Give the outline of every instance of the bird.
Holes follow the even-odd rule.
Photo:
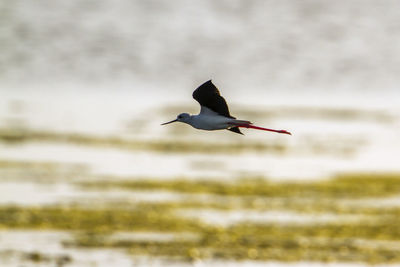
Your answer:
[[[245,120],[238,120],[230,114],[228,106],[225,100],[221,95],[217,87],[212,82],[212,80],[208,80],[195,89],[192,95],[195,100],[199,102],[201,108],[199,114],[195,115],[191,115],[187,113],[182,113],[177,116],[177,118],[171,121],[160,124],[165,125],[175,122],[180,122],[188,124],[197,129],[212,131],[213,130],[221,130],[225,129],[243,135],[239,128],[248,128],[285,134],[291,135],[291,133],[285,130],[278,130],[261,127],[253,125],[252,122]]]

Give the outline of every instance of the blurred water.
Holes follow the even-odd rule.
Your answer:
[[[264,1],[260,0],[210,1],[195,2],[183,0],[171,2],[163,0],[151,1],[93,1],[89,0],[59,1],[43,0],[39,1],[18,0],[1,2],[0,38],[2,42],[0,61],[0,77],[3,82],[48,84],[53,91],[62,83],[109,83],[109,90],[115,90],[124,85],[139,93],[143,84],[165,90],[172,87],[181,93],[210,78],[216,79],[227,88],[234,91],[300,92],[309,91],[354,91],[362,93],[374,91],[385,92],[398,89],[400,53],[397,48],[400,41],[398,8],[398,2],[394,0],[375,1],[371,0],[333,1]]]
[[[4,137],[0,143],[0,163],[30,163],[28,167],[0,167],[0,206],[17,205],[27,207],[74,204],[89,207],[94,204],[113,204],[122,201],[132,204],[143,203],[184,202],[190,199],[209,201],[212,196],[160,191],[90,190],[77,186],[76,182],[134,179],[208,179],[229,182],[236,178],[249,177],[302,181],[326,179],[340,173],[365,173],[400,172],[400,49],[400,9],[396,0],[307,1],[209,0],[198,2],[183,0],[173,1],[159,0],[143,1],[41,0],[35,1],[16,0],[0,2],[0,129],[3,136],[6,131],[50,133],[59,136],[72,133],[88,137],[88,142],[78,143],[51,139],[10,142]],[[30,244],[39,240],[40,252],[54,248],[43,263],[53,267],[60,255],[69,255],[72,259],[66,266],[108,266],[117,262],[121,266],[165,266],[165,259],[132,257],[118,250],[69,248],[61,244],[69,238],[69,233],[11,229],[0,233],[0,266],[38,266],[25,258],[36,251]],[[170,125],[161,127],[160,123],[173,119],[180,112],[198,112],[198,104],[191,97],[192,90],[211,77],[230,105],[231,113],[239,118],[253,121],[256,125],[290,130],[294,136],[285,136],[248,130],[241,136],[225,131],[212,132],[198,131],[186,125]],[[357,215],[327,214],[312,215],[281,211],[264,212],[241,210],[221,211],[194,209],[183,209],[181,214],[214,224],[228,225],[246,220],[304,224],[364,220]],[[194,144],[235,146],[278,145],[281,149],[208,152],[194,150],[169,152],[149,149],[135,150],[109,143],[97,146],[90,143],[99,138],[119,138],[127,142],[190,142]],[[327,266],[323,263],[298,262],[294,263],[211,260],[192,263],[172,262],[177,266],[223,266]],[[384,198],[363,199],[356,205],[365,206],[399,207],[398,195]],[[57,171],[35,170],[34,164],[57,164]],[[362,266],[358,264],[336,263],[331,266]]]
[[[289,103],[285,105],[259,106],[250,107],[238,104],[232,105],[231,112],[238,117],[251,120],[257,125],[290,130],[294,136],[285,136],[250,130],[245,131],[246,136],[239,136],[226,131],[209,132],[196,130],[187,125],[173,124],[164,127],[159,124],[175,117],[178,110],[186,111],[185,106],[180,107],[179,103],[171,110],[171,104],[161,98],[142,102],[137,100],[131,105],[134,94],[125,92],[117,96],[113,93],[104,91],[94,96],[88,93],[80,93],[79,99],[75,101],[75,94],[52,93],[40,91],[34,94],[18,92],[4,93],[2,100],[2,114],[0,124],[2,128],[18,128],[61,133],[82,133],[93,137],[104,136],[119,137],[144,143],[156,140],[172,140],[189,142],[195,144],[246,144],[257,143],[267,145],[279,145],[283,147],[283,152],[273,150],[256,153],[229,153],[223,152],[211,155],[198,153],[164,155],[148,151],[121,151],[121,147],[84,147],[80,145],[31,142],[17,146],[1,146],[0,155],[5,158],[21,160],[52,161],[67,163],[83,163],[89,166],[95,173],[127,176],[136,175],[174,177],[178,176],[195,177],[221,177],[230,178],[248,174],[273,178],[307,179],[324,178],[342,172],[400,172],[398,161],[400,148],[399,130],[400,114],[398,107],[389,104],[383,109],[384,102],[375,101],[376,106],[368,106],[361,103],[354,106],[324,107],[311,103]],[[189,95],[186,103],[195,112],[198,104]],[[15,106],[19,106],[19,110],[15,111]]]

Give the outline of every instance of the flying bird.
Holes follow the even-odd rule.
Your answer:
[[[278,130],[260,127],[253,125],[250,121],[244,120],[239,120],[230,115],[229,109],[225,99],[221,96],[219,91],[215,85],[209,80],[198,87],[193,93],[193,98],[198,101],[201,107],[199,115],[191,115],[187,113],[182,113],[178,115],[176,119],[162,124],[161,125],[169,124],[175,122],[180,122],[188,124],[197,129],[208,130],[220,130],[225,129],[239,134],[243,134],[239,128],[249,128],[291,135],[291,133],[285,130]]]

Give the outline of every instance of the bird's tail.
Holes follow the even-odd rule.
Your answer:
[[[248,125],[253,124],[249,121],[243,120],[238,120],[234,118],[232,118],[232,121],[228,123],[233,125],[231,126],[233,127],[228,128],[228,130],[239,134],[243,135],[243,134],[240,130],[236,125],[241,124],[246,124]]]
[[[246,125],[244,124],[248,125],[251,125],[252,123],[252,122],[245,120],[241,120],[233,119],[230,123],[237,126],[240,125]]]

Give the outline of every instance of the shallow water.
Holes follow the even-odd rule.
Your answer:
[[[14,225],[8,219],[3,222],[5,229],[0,240],[2,260],[6,266],[27,265],[52,266],[58,262],[70,266],[107,266],[118,261],[119,266],[201,266],[229,264],[235,266],[325,266],[330,256],[335,262],[331,266],[359,266],[357,262],[389,264],[399,249],[393,224],[397,224],[398,197],[400,192],[389,190],[391,180],[377,185],[378,194],[371,188],[371,195],[361,194],[352,199],[350,183],[338,192],[310,191],[309,195],[302,195],[301,191],[292,197],[283,190],[297,190],[296,184],[286,186],[284,182],[309,183],[328,180],[338,174],[357,173],[372,175],[382,173],[400,173],[398,129],[400,114],[395,106],[389,109],[361,106],[346,110],[339,108],[326,108],[300,103],[285,106],[286,115],[277,116],[270,110],[240,107],[243,116],[254,117],[258,125],[272,125],[279,128],[289,126],[294,136],[283,136],[248,130],[244,137],[226,132],[201,132],[184,125],[158,126],[173,115],[169,103],[159,102],[161,113],[150,112],[155,104],[138,106],[142,111],[134,111],[130,104],[103,92],[94,100],[84,94],[73,109],[67,108],[74,99],[46,92],[37,93],[32,100],[16,92],[4,95],[5,110],[1,119],[0,166],[0,202],[3,207],[18,207]],[[229,228],[243,225],[282,227],[303,227],[297,231],[304,234],[304,240],[289,232],[283,234],[278,231],[268,234],[272,239],[261,241],[264,232],[247,234],[236,231],[240,238],[254,238],[255,248],[245,248],[230,240]],[[248,186],[260,179],[277,182],[283,195],[269,195],[267,191],[254,196],[239,191],[230,196],[229,185],[235,182]],[[130,213],[143,212],[143,216],[133,218],[122,226],[109,221],[107,212],[118,212],[113,216],[124,216],[125,209]],[[64,226],[51,213],[63,215],[62,207],[82,208],[82,217],[66,219]],[[200,182],[218,181],[225,184],[226,195],[221,191],[195,191]],[[94,234],[87,231],[84,217],[102,216],[93,227]],[[131,187],[128,182],[161,181],[153,187]],[[111,115],[98,105],[108,98],[114,98]],[[192,181],[188,188],[183,185],[172,190],[167,183],[180,180]],[[212,240],[209,231],[221,231],[222,248]],[[387,233],[369,229],[379,224],[384,229],[390,229],[394,236],[387,241]],[[180,230],[186,232],[188,236],[172,234],[176,225],[183,224]],[[335,246],[347,247],[349,252],[334,253]],[[342,230],[344,236],[334,240],[336,226]],[[20,97],[20,114],[11,108]],[[41,111],[43,103],[40,99],[51,101],[52,105]],[[293,242],[294,250],[289,253],[284,242]],[[30,243],[33,237],[37,247],[17,246]],[[354,227],[366,230],[362,236],[353,231]],[[265,251],[257,242],[273,245]],[[308,236],[314,226],[323,229]],[[78,111],[85,108],[86,116],[80,116]],[[83,213],[97,210],[99,215]],[[47,219],[37,223],[36,216]],[[285,263],[288,259],[289,255],[295,263]],[[57,123],[60,117],[68,124]],[[153,219],[161,221],[153,227]],[[13,237],[13,244],[5,242]],[[140,222],[140,217],[150,222]],[[191,226],[190,219],[198,226]],[[226,251],[224,246],[233,247]],[[149,114],[144,121],[143,114]]]
[[[279,266],[283,267],[322,266],[400,266],[399,226],[400,202],[400,101],[398,71],[400,55],[396,45],[399,41],[397,1],[342,1],[322,3],[318,1],[203,1],[199,3],[158,1],[38,1],[15,0],[0,4],[4,11],[0,17],[0,154],[0,266]],[[255,125],[288,130],[294,135],[288,136],[244,129],[244,137],[227,131],[205,132],[180,124],[159,126],[182,112],[198,113],[198,104],[191,97],[192,89],[211,77],[228,102],[232,114],[238,118],[251,120]]]

